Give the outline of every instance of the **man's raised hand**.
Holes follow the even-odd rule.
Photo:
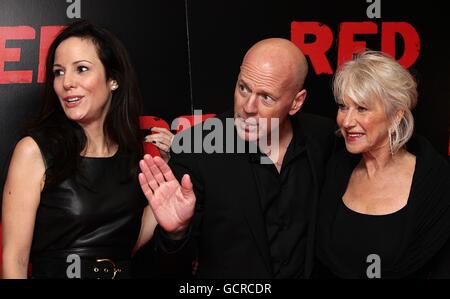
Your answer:
[[[182,179],[180,185],[170,168],[161,157],[152,157],[149,155],[145,155],[143,160],[141,160],[139,164],[141,171],[139,175],[139,181],[142,189],[153,211],[155,217],[160,226],[168,233],[180,233],[187,229],[194,212],[196,198],[193,190],[193,186],[191,181],[189,175],[185,174]]]

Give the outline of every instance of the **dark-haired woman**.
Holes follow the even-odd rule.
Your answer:
[[[84,21],[79,21],[65,28],[56,38],[49,49],[46,65],[46,78],[44,102],[37,122],[17,144],[11,160],[3,197],[3,274],[5,278],[26,278],[30,261],[32,265],[32,278],[125,278],[130,276],[130,260],[133,250],[137,250],[151,238],[156,222],[137,181],[138,163],[142,156],[142,142],[139,129],[139,118],[142,103],[134,71],[125,48],[119,40],[107,30]]]

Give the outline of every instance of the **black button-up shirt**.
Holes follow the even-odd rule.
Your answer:
[[[270,250],[273,271],[275,278],[299,278],[303,276],[306,253],[306,243],[310,202],[312,201],[313,191],[312,185],[313,181],[306,151],[305,141],[299,134],[297,119],[291,118],[293,137],[288,147],[279,173],[274,164],[261,164],[258,159],[254,159],[253,168],[260,193],[260,202],[265,224],[268,245]]]

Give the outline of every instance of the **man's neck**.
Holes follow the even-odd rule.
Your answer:
[[[268,148],[268,151],[266,151],[267,156],[269,157],[276,167],[279,173],[281,171],[281,167],[288,147],[290,143],[293,138],[293,130],[291,122],[288,118],[279,128],[279,140],[274,143],[272,142]]]

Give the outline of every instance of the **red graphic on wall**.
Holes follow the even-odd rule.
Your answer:
[[[342,22],[339,26],[339,31],[337,39],[337,50],[338,55],[337,60],[338,65],[350,59],[354,53],[361,51],[367,48],[365,41],[355,41],[355,35],[360,34],[373,35],[378,33],[381,26],[380,35],[381,52],[382,51],[396,58],[400,64],[407,68],[414,64],[419,56],[420,52],[420,39],[418,34],[414,27],[410,24],[405,22],[382,22],[380,25],[373,22]],[[316,74],[333,74],[333,69],[327,56],[327,52],[331,47],[333,43],[333,32],[327,25],[317,22],[291,22],[291,40],[302,50],[305,55],[309,57],[313,68]],[[401,56],[396,53],[396,40],[397,36],[402,38],[404,46],[404,51]],[[306,42],[308,35],[313,36],[314,42]]]
[[[5,71],[5,62],[19,62],[21,57],[21,48],[6,48],[6,40],[30,40],[35,38],[35,31],[32,27],[24,26],[18,26],[16,27],[0,27],[0,84],[25,83],[32,83],[32,71],[28,70],[23,70]]]
[[[33,77],[33,70],[20,70],[21,48],[14,48],[6,47],[7,41],[12,40],[34,40],[36,37],[36,31],[33,27],[27,26],[15,26],[11,27],[0,27],[0,84],[32,83]],[[38,70],[37,83],[43,83],[45,79],[45,59],[50,45],[56,36],[65,26],[44,26],[40,28],[40,36],[39,55]],[[16,62],[18,65],[14,67],[18,70],[5,70],[5,62]]]

